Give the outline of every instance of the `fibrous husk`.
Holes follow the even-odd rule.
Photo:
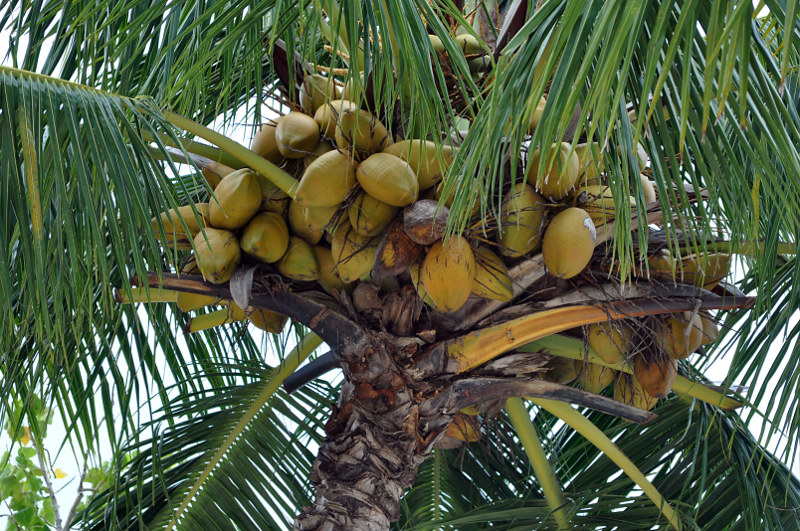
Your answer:
[[[313,114],[317,109],[328,101],[335,100],[339,97],[340,92],[333,79],[319,74],[312,74],[305,76],[299,92],[299,96],[300,104],[306,113]]]
[[[423,250],[422,246],[411,239],[404,230],[402,219],[396,218],[387,228],[377,247],[373,269],[373,277],[378,280],[390,276],[395,276],[405,272],[414,263],[418,260]]]
[[[262,192],[259,180],[255,173],[245,168],[234,172],[226,176],[217,187],[214,193],[215,197],[210,199],[209,206],[209,222],[212,227],[222,229],[233,230],[243,227],[259,210],[262,204]]]
[[[343,151],[352,145],[357,151],[364,153],[376,153],[384,150],[392,141],[390,134],[384,125],[368,111],[360,110],[346,110],[341,113],[335,132],[336,145]]]
[[[528,162],[527,174],[527,181],[543,196],[556,201],[564,199],[577,182],[578,178],[579,162],[577,154],[573,151],[569,143],[563,142],[553,145],[549,156],[554,156],[554,160],[546,163],[544,173],[539,176],[540,150],[536,150]]]
[[[657,398],[665,398],[671,390],[677,374],[677,361],[666,356],[660,355],[649,358],[643,354],[635,356],[634,372],[637,383],[651,396]]]
[[[290,201],[287,217],[289,226],[293,235],[299,237],[311,245],[316,245],[322,239],[323,233],[322,228],[311,229],[306,221],[306,209],[294,200]]]
[[[336,151],[329,151],[319,157],[308,166],[296,188],[294,200],[305,207],[329,207],[342,203],[349,191],[356,183],[355,166],[351,158],[346,152]]]
[[[663,329],[656,331],[656,343],[670,358],[678,360],[688,358],[701,345],[703,338],[703,326],[699,314],[692,312],[685,312],[678,314],[670,314],[663,323]]]
[[[506,302],[511,300],[514,295],[513,284],[507,268],[500,257],[485,247],[478,247],[474,252],[476,264],[476,271],[472,287],[472,293],[480,297]]]
[[[640,384],[636,382],[633,376],[621,372],[614,385],[614,399],[618,401],[637,408],[645,410],[650,410],[657,404],[657,398],[650,396]]]
[[[419,190],[423,191],[431,188],[440,182],[452,163],[455,153],[452,147],[443,144],[438,151],[435,142],[425,140],[414,139],[397,142],[388,147],[383,151],[407,161],[417,177]]]
[[[498,240],[500,253],[505,256],[516,258],[537,250],[541,240],[542,228],[546,205],[544,198],[534,191],[533,187],[524,183],[518,183],[504,199],[502,205]]]
[[[257,154],[275,164],[279,163],[283,160],[283,156],[278,148],[276,136],[277,126],[283,117],[275,121],[264,124],[256,133],[253,138],[250,149]]]
[[[357,169],[356,175],[359,183],[364,190],[373,197],[392,206],[402,207],[411,204],[417,199],[418,191],[418,180],[408,163],[398,157],[385,153],[375,153],[362,162]]]
[[[194,311],[207,306],[212,305],[220,304],[221,302],[219,297],[187,292],[179,292],[177,298],[176,302],[179,309],[184,312]]]
[[[252,218],[244,228],[240,236],[240,248],[250,257],[263,262],[270,263],[278,261],[287,250],[289,241],[289,233],[288,228],[282,216],[273,212],[261,212]]]
[[[321,246],[314,246],[313,249],[319,265],[319,277],[317,281],[321,285],[323,289],[329,293],[333,293],[334,290],[341,291],[347,290],[352,286],[344,282],[339,275],[336,267],[336,263],[333,258],[331,249]]]
[[[575,367],[575,360],[558,356],[554,356],[543,366],[546,370],[540,373],[542,378],[546,381],[556,383],[563,385],[570,383],[578,377],[578,372]]]
[[[596,393],[600,393],[614,381],[617,373],[614,369],[591,363],[585,362],[582,360],[575,360],[575,370],[579,374],[578,379],[581,388],[589,392]]]
[[[344,282],[349,283],[368,276],[372,269],[379,239],[361,235],[351,227],[349,221],[343,221],[332,234],[331,243],[331,251],[339,276]]]
[[[267,332],[276,334],[281,332],[285,326],[288,320],[288,316],[265,309],[249,307],[247,314],[247,319],[256,327]]]
[[[359,106],[351,100],[334,100],[326,103],[317,108],[314,114],[314,118],[319,126],[321,134],[330,139],[335,140],[336,129],[340,116],[346,111],[358,111]]]
[[[189,205],[166,211],[151,219],[151,226],[157,238],[170,247],[181,250],[187,250],[192,248],[192,240],[208,222],[209,216],[209,205],[205,203],[198,203],[193,206]],[[159,223],[163,227],[165,237],[162,241]],[[187,225],[185,230],[181,221],[181,219]]]
[[[230,279],[241,260],[241,252],[237,237],[230,231],[211,228],[206,228],[198,233],[194,239],[195,249],[195,258],[201,273],[206,281],[215,284],[220,284],[226,282]]]
[[[348,209],[348,218],[352,227],[359,233],[365,236],[376,236],[382,232],[389,224],[394,217],[398,209],[397,207],[385,203],[371,196],[363,190],[358,194],[353,202]]]
[[[565,279],[572,278],[581,272],[591,260],[596,240],[596,229],[590,216],[582,209],[571,207],[559,213],[553,218],[545,231],[542,243],[542,251],[544,263],[550,273],[554,276]]]
[[[277,268],[280,273],[285,276],[292,279],[304,281],[312,281],[318,279],[319,275],[319,267],[316,256],[311,247],[307,242],[297,237],[291,237],[287,251],[278,263]]]
[[[430,199],[420,199],[404,209],[403,216],[404,228],[409,237],[416,242],[422,245],[430,245],[443,237],[446,227],[449,214],[449,209],[445,206],[439,206],[438,201]]]
[[[315,120],[311,117],[300,112],[290,112],[279,121],[276,130],[276,139],[278,148],[281,154],[287,158],[302,158],[312,153],[319,142],[320,137],[319,128]]]
[[[258,183],[261,190],[261,204],[258,210],[273,212],[283,215],[286,211],[289,205],[290,197],[282,190],[262,175],[257,174]]]
[[[586,332],[588,345],[605,362],[611,364],[616,364],[624,360],[632,342],[633,330],[625,323],[618,321],[612,321],[605,323],[596,323],[588,326]]]
[[[470,295],[476,269],[474,253],[467,239],[460,235],[450,238],[446,243],[440,240],[432,245],[423,262],[420,272],[420,277],[428,295],[433,299],[438,309],[444,312],[453,312],[462,306]]]

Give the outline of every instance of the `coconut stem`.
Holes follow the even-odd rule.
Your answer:
[[[596,426],[588,419],[569,405],[565,403],[546,399],[530,399],[533,403],[541,407],[569,425],[594,445],[622,469],[625,474],[647,495],[660,510],[675,529],[681,529],[681,524],[678,514],[667,502],[657,489],[625,454]]]
[[[558,524],[558,529],[569,529],[569,520],[564,505],[563,495],[557,478],[546,455],[540,439],[532,422],[528,411],[524,406],[522,399],[516,397],[507,399],[505,407],[517,435],[521,442],[538,481],[542,488],[546,501]]]
[[[294,199],[294,192],[297,182],[293,177],[272,163],[240,144],[202,125],[170,111],[163,111],[164,115],[173,125],[204,139],[218,146],[225,152],[238,159],[257,172],[261,174]]]

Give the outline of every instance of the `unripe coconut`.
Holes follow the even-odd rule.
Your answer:
[[[436,35],[429,34],[428,36],[430,43],[431,48],[434,54],[442,54],[446,52],[444,45],[440,38]]]
[[[318,159],[322,155],[329,152],[333,151],[335,149],[331,143],[327,141],[321,141],[317,146],[312,152],[312,153],[303,158],[303,166],[304,170],[307,170],[311,163]]]
[[[541,240],[542,227],[546,205],[544,198],[534,191],[533,187],[524,183],[518,183],[504,199],[501,208],[499,239],[499,250],[502,255],[516,258],[535,251],[538,247]]]
[[[545,96],[542,96],[537,103],[535,108],[532,110],[529,122],[528,131],[529,134],[533,134],[534,131],[541,119],[546,102]]]
[[[224,164],[210,160],[202,166],[201,171],[202,174],[211,189],[214,190],[225,176],[235,171],[234,169]]]
[[[610,364],[617,364],[624,360],[632,341],[633,331],[629,326],[619,321],[614,321],[607,323],[598,323],[589,325],[586,331],[587,341],[590,348],[604,361]]]
[[[380,234],[389,224],[397,212],[398,208],[387,204],[374,198],[362,190],[356,197],[348,210],[348,216],[351,226],[360,234],[371,237]]]
[[[328,101],[335,100],[339,97],[340,92],[333,79],[319,74],[313,74],[305,76],[299,93],[300,106],[309,114],[312,114],[318,108]]]
[[[166,245],[181,250],[187,250],[192,249],[192,241],[209,219],[209,205],[205,203],[198,203],[193,206],[188,205],[166,211],[151,219],[151,226],[156,236]],[[161,240],[160,227],[163,227],[165,239]],[[181,219],[187,225],[185,230],[181,221]]]
[[[308,166],[296,188],[294,200],[305,207],[330,207],[344,202],[348,192],[356,184],[356,168],[351,158],[346,152],[330,151],[319,157]]]
[[[418,179],[407,162],[393,155],[385,153],[375,153],[362,162],[357,169],[356,175],[359,183],[364,190],[373,197],[389,205],[401,207],[411,204],[417,199],[418,191]]]
[[[688,256],[682,259],[683,269],[683,276],[684,282],[703,287],[705,290],[711,290],[715,287],[724,279],[728,272],[730,265],[730,255],[726,253],[711,253],[703,255],[694,255]]]
[[[236,237],[231,231],[207,228],[197,234],[194,240],[195,248],[195,257],[201,273],[206,281],[215,284],[220,284],[226,282],[230,279],[241,260],[241,251]]]
[[[441,240],[433,244],[429,250],[423,262],[420,272],[420,277],[428,295],[434,300],[437,308],[444,312],[452,312],[460,308],[466,301],[470,294],[476,270],[475,258],[471,247],[467,239],[459,235],[451,238],[445,243]]]
[[[452,163],[455,153],[452,147],[444,145],[437,151],[436,144],[431,141],[414,139],[398,142],[387,147],[384,152],[394,155],[406,161],[417,176],[419,185],[419,190],[423,191],[433,187],[440,182]]]
[[[278,263],[277,268],[280,273],[289,278],[302,281],[311,281],[316,280],[319,276],[319,266],[314,252],[309,244],[300,238],[295,237],[291,237],[289,243],[287,251]]]
[[[616,371],[610,368],[592,363],[586,363],[582,360],[575,360],[575,370],[579,374],[578,378],[580,387],[589,392],[596,393],[600,393],[613,382],[616,376]]]
[[[579,188],[576,194],[576,206],[584,210],[588,213],[596,227],[600,227],[609,222],[613,221],[617,214],[612,191],[610,187],[603,185],[590,185]],[[636,202],[634,196],[629,196],[629,203],[632,209],[636,207]]]
[[[485,52],[477,38],[470,34],[465,34],[456,35],[454,40],[464,55],[473,55]]]
[[[363,92],[365,88],[366,82],[365,76],[363,71],[359,71],[354,78],[348,78],[344,83],[341,93],[341,99],[351,101],[357,103],[361,102],[363,97]],[[356,84],[356,79],[357,77],[358,84]]]
[[[346,111],[352,111],[357,112],[359,107],[355,102],[348,100],[333,100],[318,107],[314,114],[314,118],[319,126],[321,134],[330,139],[335,140],[335,135],[340,116]]]
[[[635,359],[634,373],[637,383],[651,396],[657,398],[665,398],[671,390],[677,375],[677,361],[665,356],[658,356],[654,358],[648,359],[643,355],[638,355]]]
[[[593,142],[591,143],[582,143],[575,146],[575,153],[578,158],[579,164],[578,174],[583,177],[578,181],[584,186],[597,185],[601,184],[598,176],[605,170],[604,165],[603,157],[598,143]]]
[[[260,209],[262,202],[262,192],[257,174],[246,168],[234,172],[226,176],[219,184],[214,192],[215,198],[211,198],[209,204],[209,222],[212,227],[222,229],[233,230],[243,227]]]
[[[261,174],[257,174],[258,183],[261,190],[261,204],[259,210],[273,212],[283,215],[286,211],[289,205],[290,197],[282,190],[278,186],[274,184]]]
[[[276,136],[277,125],[281,121],[283,117],[279,117],[276,121],[265,123],[256,133],[253,138],[250,150],[273,163],[278,164],[283,160],[283,156],[278,147]]]
[[[276,137],[278,149],[283,156],[289,158],[302,158],[313,152],[319,142],[320,136],[319,128],[315,120],[311,117],[300,112],[290,112],[279,121],[276,130]]]
[[[550,151],[549,157],[556,157],[551,163],[545,163],[545,173],[539,175],[540,150],[536,150],[528,162],[526,178],[528,182],[540,193],[549,199],[557,201],[563,199],[575,185],[578,179],[579,161],[577,154],[573,152],[569,143],[562,142],[554,144]]]
[[[614,399],[618,401],[637,408],[645,410],[650,410],[657,404],[657,398],[650,396],[645,390],[631,375],[620,373],[614,385]]]
[[[326,247],[320,246],[314,246],[313,249],[319,265],[319,277],[317,280],[324,290],[331,294],[335,290],[340,291],[344,291],[348,289],[349,285],[343,281],[339,275],[336,267],[336,263],[333,258],[331,250]]]
[[[332,233],[331,244],[331,252],[340,277],[345,283],[353,282],[368,275],[372,271],[379,239],[364,236],[356,232],[346,220]]]
[[[288,320],[287,316],[282,314],[264,309],[251,307],[248,308],[247,317],[248,321],[258,328],[267,332],[275,334],[280,333]]]
[[[703,338],[703,326],[699,314],[692,312],[683,312],[683,313],[669,315],[664,322],[663,330],[657,331],[657,344],[670,358],[678,360],[688,358],[701,345]]]
[[[313,229],[309,227],[306,221],[306,209],[294,200],[290,201],[287,217],[290,230],[293,235],[299,237],[311,245],[316,245],[321,239],[323,235],[323,228],[319,228]]]
[[[472,287],[472,293],[480,297],[506,302],[512,299],[514,295],[512,281],[507,268],[501,258],[485,247],[478,247],[474,252],[476,264],[476,272]]]
[[[392,143],[391,137],[385,126],[368,111],[360,110],[346,110],[341,113],[336,129],[335,136],[337,146],[343,151],[352,145],[357,151],[364,153],[374,153],[382,151]]]
[[[584,210],[573,207],[561,212],[554,217],[548,226],[543,237],[542,250],[544,263],[550,273],[557,277],[566,279],[574,277],[582,271],[591,260],[596,240],[596,232],[595,227],[590,217]]]
[[[565,385],[575,380],[578,376],[578,372],[575,367],[575,360],[558,356],[553,356],[543,367],[548,370],[541,373],[542,379],[549,382]]]
[[[267,263],[279,261],[288,248],[289,234],[285,221],[281,215],[273,212],[261,212],[252,218],[242,231],[240,238],[240,246],[243,252],[252,258]]]

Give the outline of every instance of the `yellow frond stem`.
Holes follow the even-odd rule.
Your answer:
[[[123,289],[116,289],[114,294],[116,302],[120,304],[141,303],[158,303],[177,302],[178,292],[169,289],[157,288],[142,286],[144,287],[134,287],[130,288],[130,294]]]
[[[246,319],[246,315],[236,315],[227,308],[221,309],[197,316],[189,320],[184,327],[184,333],[190,333],[208,329],[238,321],[242,321]]]

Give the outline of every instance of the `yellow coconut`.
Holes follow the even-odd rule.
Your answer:
[[[657,404],[657,398],[650,396],[644,389],[631,375],[620,373],[614,385],[614,399],[618,401],[637,408],[645,410],[650,410]]]
[[[526,177],[528,182],[540,193],[545,197],[557,201],[566,197],[578,181],[579,161],[577,154],[573,152],[570,144],[565,142],[554,144],[550,151],[549,157],[554,157],[554,160],[545,162],[544,174],[539,174],[540,150],[536,150],[528,162]]]
[[[546,202],[542,196],[535,192],[532,186],[524,183],[518,183],[504,199],[501,209],[500,227],[498,240],[500,253],[505,256],[516,258],[537,250],[541,239]]]
[[[303,166],[304,170],[307,170],[310,164],[316,160],[322,155],[331,151],[335,149],[331,143],[327,141],[321,141],[317,146],[312,152],[312,153],[303,158]]]
[[[270,263],[279,261],[288,248],[289,238],[289,232],[286,224],[282,216],[273,212],[262,212],[254,216],[244,228],[240,236],[240,246],[243,252],[250,257],[263,262]]]
[[[319,276],[319,266],[314,252],[309,244],[303,240],[297,237],[291,237],[287,251],[278,263],[277,268],[280,273],[285,276],[292,279],[304,281],[311,281],[316,280]]]
[[[421,262],[417,262],[409,267],[409,274],[413,285],[416,290],[418,295],[422,301],[430,306],[435,310],[439,311],[434,301],[427,292],[420,278],[421,266]]]
[[[560,212],[553,218],[545,231],[542,243],[542,250],[544,263],[550,273],[557,277],[566,279],[574,277],[582,271],[591,260],[596,240],[596,232],[595,227],[590,217],[584,210],[573,207]]]
[[[320,129],[321,134],[330,139],[335,140],[336,128],[341,115],[346,111],[351,111],[358,112],[359,106],[355,102],[348,100],[334,100],[319,106],[314,113],[314,118]]]
[[[348,153],[337,151],[330,151],[320,156],[310,164],[304,173],[296,189],[294,200],[305,207],[328,207],[342,203],[350,189],[356,184],[356,174],[355,165]]]
[[[340,278],[347,283],[353,282],[361,278],[368,276],[372,269],[379,239],[361,235],[353,229],[348,221],[344,221],[332,234],[331,243],[331,252]]]
[[[360,110],[346,110],[341,113],[335,133],[335,139],[338,147],[344,150],[352,146],[358,151],[364,153],[374,153],[382,151],[392,143],[391,136],[386,128],[380,121],[367,111],[359,109]]]
[[[197,263],[201,273],[206,281],[216,284],[220,284],[226,282],[230,279],[241,260],[241,251],[236,237],[231,231],[207,228],[197,234],[194,240],[196,250],[195,255]]]
[[[306,222],[306,209],[296,202],[292,200],[289,205],[287,217],[290,230],[292,235],[299,237],[311,245],[316,245],[321,239],[323,235],[322,228],[311,229]]]
[[[361,191],[356,197],[348,210],[348,216],[351,226],[359,233],[365,236],[375,236],[381,233],[389,224],[399,209],[395,206],[389,205],[369,195],[368,193]]]
[[[613,382],[616,376],[616,371],[610,368],[591,363],[586,363],[582,360],[575,360],[575,370],[579,374],[578,379],[581,388],[589,392],[596,393],[600,393]]]
[[[340,92],[333,79],[319,74],[313,74],[305,76],[299,94],[300,106],[309,114],[313,114],[315,110],[324,104],[328,101],[335,100],[339,97]]]
[[[730,266],[730,255],[726,253],[710,253],[708,254],[693,255],[683,258],[682,262],[683,266],[683,281],[690,284],[703,287],[704,289],[711,290],[719,284],[727,276]]]
[[[339,275],[335,262],[332,255],[331,249],[319,245],[312,248],[319,264],[319,277],[317,280],[324,290],[330,293],[334,291],[345,291],[351,286],[344,282]]]
[[[289,205],[290,197],[278,187],[262,175],[257,174],[258,181],[261,192],[261,204],[258,210],[273,212],[283,215],[286,211]]]
[[[415,139],[398,142],[386,148],[384,152],[394,155],[408,162],[418,179],[418,187],[420,191],[430,189],[440,182],[452,163],[455,153],[452,147],[443,144],[438,151],[435,142]]]
[[[504,301],[508,301],[512,299],[514,295],[512,281],[507,268],[500,257],[485,247],[480,247],[474,250],[474,254],[476,263],[476,271],[472,287],[472,293],[478,296],[495,300]]]
[[[156,237],[166,245],[181,250],[187,250],[192,248],[191,242],[207,222],[209,218],[209,208],[207,203],[198,203],[193,206],[189,205],[166,211],[151,219],[151,225]],[[161,239],[161,226],[164,231],[164,240]],[[182,224],[186,223],[186,229]]]
[[[264,309],[257,309],[250,306],[247,313],[247,319],[256,327],[267,332],[276,334],[281,332],[288,320],[287,316],[279,313]]]
[[[220,297],[186,292],[179,292],[176,301],[178,308],[182,311],[187,313],[207,306],[220,304]]]
[[[412,264],[417,262],[424,249],[423,246],[411,239],[403,227],[403,220],[398,217],[387,227],[379,242],[376,252],[372,275],[374,279],[378,280],[399,275],[406,271]]]
[[[670,314],[663,323],[663,329],[656,331],[656,343],[670,358],[678,360],[688,358],[701,345],[703,338],[703,325],[699,315],[693,312],[684,312],[680,314]]]
[[[702,325],[703,339],[702,337],[701,346],[714,342],[718,338],[719,330],[717,323],[710,315],[700,314]]]
[[[203,176],[208,183],[210,187],[213,191],[225,176],[235,171],[234,169],[224,164],[214,161],[209,161],[200,169]]]
[[[541,374],[543,380],[564,385],[570,383],[578,377],[578,372],[575,367],[575,360],[557,356],[553,356],[543,367],[547,370]]]
[[[600,184],[599,176],[605,169],[602,155],[598,142],[578,144],[575,148],[575,153],[579,160],[578,174],[583,178],[579,178],[579,182],[585,186]]]
[[[450,238],[446,243],[441,240],[433,244],[426,255],[421,267],[420,274],[421,281],[427,293],[434,301],[437,307],[444,312],[451,312],[460,308],[470,295],[476,270],[475,258],[471,247],[467,239],[459,235]]]
[[[661,356],[657,356],[648,360],[644,355],[637,355],[635,359],[634,372],[637,383],[651,396],[657,398],[665,398],[671,390],[677,375],[677,362],[669,357]]]
[[[627,352],[630,347],[633,335],[633,330],[626,324],[619,321],[611,321],[613,322],[591,324],[587,327],[586,334],[589,347],[604,361],[611,364],[616,364],[624,360]]]
[[[283,156],[289,158],[302,158],[312,153],[319,142],[320,135],[319,128],[315,120],[311,117],[300,112],[290,112],[279,121],[276,130],[276,138],[278,149]]]
[[[393,206],[401,207],[411,204],[417,199],[418,191],[418,179],[407,162],[393,155],[385,153],[377,153],[370,156],[359,165],[356,174],[359,183],[366,192],[376,199]]]
[[[475,442],[481,439],[480,427],[477,419],[473,417],[457,412],[454,416],[451,424],[449,424],[445,431],[445,435],[459,440],[465,442]]]
[[[233,230],[243,227],[259,210],[262,204],[262,192],[257,174],[246,168],[234,172],[226,176],[217,187],[214,192],[215,197],[210,199],[209,206],[209,222],[212,227],[222,229]]]
[[[276,136],[277,126],[282,117],[274,121],[264,124],[255,134],[252,141],[250,149],[262,157],[276,164],[280,163],[284,159],[278,147]]]

